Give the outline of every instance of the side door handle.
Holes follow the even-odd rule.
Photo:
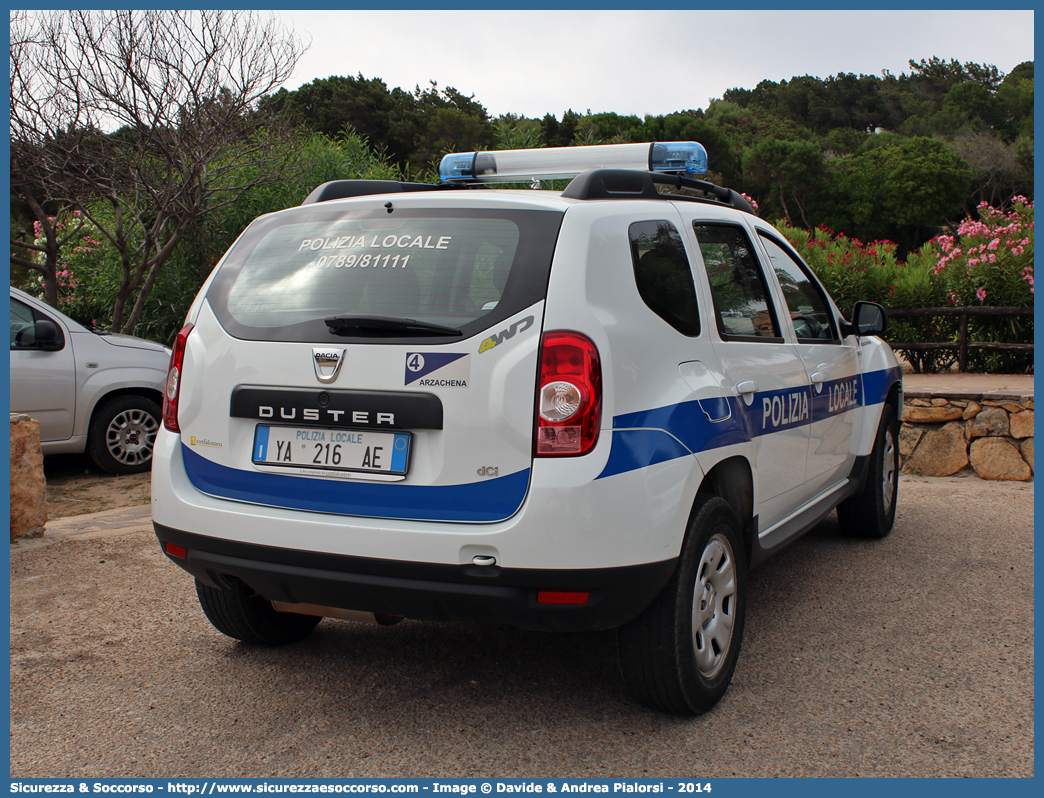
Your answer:
[[[816,394],[821,393],[825,379],[824,373],[817,371],[810,375],[810,380],[815,389]]]
[[[756,382],[749,380],[741,382],[736,386],[737,393],[744,396],[749,395],[753,396],[757,389]]]

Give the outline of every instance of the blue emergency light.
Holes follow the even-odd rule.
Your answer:
[[[449,183],[475,183],[520,182],[549,179],[570,179],[587,170],[600,168],[625,169],[677,174],[705,174],[708,167],[707,151],[698,142],[654,142],[641,143],[459,153],[444,155],[439,168],[440,179]]]

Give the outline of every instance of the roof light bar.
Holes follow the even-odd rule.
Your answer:
[[[457,153],[444,156],[439,167],[440,178],[447,183],[475,183],[520,182],[545,179],[568,179],[590,169],[610,168],[685,174],[705,174],[708,168],[707,151],[698,142],[654,142],[642,143]]]

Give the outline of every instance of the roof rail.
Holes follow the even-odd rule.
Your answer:
[[[338,199],[378,194],[444,190],[452,186],[420,183],[410,183],[388,180],[337,180],[324,183],[315,188],[304,200],[301,205],[310,204]]]
[[[583,172],[573,179],[562,193],[562,197],[580,200],[623,199],[675,199],[716,202],[756,215],[748,201],[740,194],[731,189],[686,176],[626,169],[599,168]],[[389,180],[336,180],[322,184],[314,189],[301,204],[305,205],[345,198],[394,193],[458,190],[470,188],[452,184],[409,183]],[[708,199],[675,194],[662,194],[655,188],[658,184],[698,190],[713,197]]]
[[[731,189],[686,176],[622,169],[593,169],[582,173],[572,180],[562,193],[562,197],[581,200],[610,199],[682,199],[700,201],[700,198],[661,193],[656,189],[657,184],[694,189],[710,195],[715,201],[756,216],[751,204],[740,194]]]

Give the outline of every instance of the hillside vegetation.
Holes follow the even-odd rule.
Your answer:
[[[117,298],[142,310],[132,319],[135,333],[169,343],[197,290],[225,250],[254,217],[298,203],[318,184],[332,179],[361,178],[436,181],[438,161],[445,152],[649,141],[696,140],[709,150],[710,180],[748,194],[762,217],[774,222],[822,277],[845,312],[856,299],[873,299],[891,307],[1033,305],[1033,62],[1022,63],[1005,76],[995,66],[934,59],[910,63],[909,74],[807,76],[730,90],[703,108],[641,118],[608,111],[491,118],[479,100],[454,88],[390,89],[378,78],[334,76],[266,95],[247,113],[270,151],[263,162],[240,162],[231,150],[206,167],[215,178],[208,195],[222,200],[200,210],[147,280],[128,290],[123,258],[107,234],[128,206],[110,197],[55,192],[62,176],[52,174],[37,207],[31,178],[12,198],[12,282],[44,296],[51,261],[57,306],[88,325],[111,326]],[[1032,319],[976,320],[973,340],[1032,341]],[[955,319],[893,324],[893,340],[953,340]],[[991,370],[1032,368],[1032,356],[976,353],[974,367]],[[930,370],[950,365],[950,354],[911,355],[917,367]],[[144,226],[121,242],[125,252],[143,241]],[[124,144],[134,136],[128,127],[108,137]],[[222,198],[221,185],[237,188]]]

